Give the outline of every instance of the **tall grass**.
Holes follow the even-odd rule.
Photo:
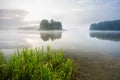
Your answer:
[[[0,51],[0,80],[4,80],[3,79],[5,80],[7,76],[7,73],[4,72],[8,72],[8,69],[5,58],[3,55],[3,53],[4,52]]]
[[[4,58],[0,52],[0,80],[9,80],[7,79],[12,80],[71,80],[72,76],[73,68],[73,63],[71,59],[64,59],[64,54],[62,50],[57,51],[53,49],[51,49],[48,45],[47,50],[42,49],[44,48],[38,49],[39,48],[33,49],[29,49],[25,48],[21,51],[17,51],[16,53],[12,55],[8,61],[7,63]]]

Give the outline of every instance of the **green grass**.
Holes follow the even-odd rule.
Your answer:
[[[53,49],[52,49],[48,46],[46,50],[42,49],[44,48],[39,49],[35,48],[37,49],[29,49],[25,48],[21,51],[17,51],[16,53],[12,55],[8,61],[9,62],[6,62],[4,57],[3,56],[1,51],[0,53],[0,80],[9,80],[7,79],[12,80],[70,80],[72,79],[73,67],[73,62],[72,60],[68,58],[66,59],[64,58],[64,54],[62,50],[57,51]]]

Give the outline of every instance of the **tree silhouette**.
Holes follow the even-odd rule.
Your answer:
[[[112,21],[106,21],[98,23],[91,24],[90,29],[91,30],[120,30],[120,20],[116,20]]]
[[[49,22],[48,20],[44,19],[43,19],[40,24],[39,30],[62,30],[62,26],[61,22],[57,21],[54,21],[53,19]]]

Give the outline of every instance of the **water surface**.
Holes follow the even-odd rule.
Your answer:
[[[0,48],[5,52],[9,53],[14,50],[17,49],[21,49],[26,47],[29,48],[41,47],[42,46],[50,45],[55,48],[58,49],[62,49],[68,51],[73,51],[75,56],[75,54],[79,55],[80,53],[89,54],[89,55],[94,53],[95,54],[105,54],[119,57],[120,55],[120,33],[119,31],[115,32],[110,31],[106,32],[102,31],[93,31],[81,30],[75,29],[77,30],[60,31],[46,31],[28,30],[0,30]]]

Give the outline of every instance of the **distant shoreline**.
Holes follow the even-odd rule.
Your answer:
[[[110,31],[120,31],[120,20],[115,20],[113,21],[105,21],[97,23],[94,23],[90,25],[90,29],[88,30],[97,30]]]

